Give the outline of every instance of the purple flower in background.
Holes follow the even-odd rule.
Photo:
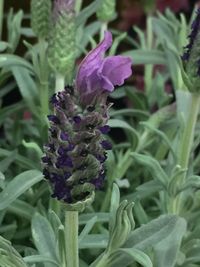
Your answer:
[[[108,48],[110,48],[112,44],[112,37],[111,33],[107,31],[105,34],[104,40],[84,58],[79,67],[76,79],[76,86],[81,98],[83,104],[88,104],[88,102],[94,101],[97,97],[103,93],[107,92],[111,92],[114,90],[114,86],[118,85],[119,86],[123,84],[125,79],[129,77],[132,73],[131,67],[132,63],[131,58],[123,56],[109,56],[104,58],[104,55]]]

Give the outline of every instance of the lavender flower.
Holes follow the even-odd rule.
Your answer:
[[[104,40],[93,50],[88,54],[82,62],[79,68],[76,79],[76,86],[80,96],[80,100],[83,105],[88,103],[92,104],[98,99],[100,95],[110,92],[114,91],[114,86],[123,84],[125,79],[129,77],[132,73],[131,68],[132,61],[129,57],[119,56],[110,56],[105,58],[103,57],[106,50],[111,46],[112,42],[112,36],[110,32],[106,32]]]
[[[189,38],[189,42],[187,46],[183,49],[185,49],[185,51],[182,57],[183,62],[186,64],[186,71],[190,78],[195,78],[200,75],[200,52],[199,48],[200,42],[200,8],[198,8],[196,12],[196,16],[192,24],[191,28],[191,32],[188,37]]]
[[[48,118],[50,122],[49,137],[49,143],[44,147],[45,155],[42,159],[44,167],[44,176],[50,182],[53,192],[52,196],[65,202],[69,208],[82,210],[85,206],[93,200],[95,189],[99,189],[102,185],[105,178],[105,170],[104,163],[107,157],[105,152],[111,148],[111,144],[105,139],[105,135],[109,130],[107,123],[109,118],[108,114],[108,110],[110,106],[106,104],[108,92],[114,90],[114,85],[121,85],[127,77],[131,75],[131,59],[120,56],[114,56],[103,59],[102,54],[111,44],[111,34],[107,32],[104,41],[93,50],[89,54],[83,61],[80,66],[77,74],[75,86],[68,86],[63,90],[52,96],[51,102],[54,107],[54,115],[49,115]]]

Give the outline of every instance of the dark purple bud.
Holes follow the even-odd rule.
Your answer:
[[[53,143],[48,143],[50,144],[46,144],[45,146],[48,150],[48,151],[52,153],[55,152],[55,147]]]
[[[104,163],[107,158],[107,156],[106,155],[102,155],[98,154],[100,155],[96,155],[96,159],[101,163]]]
[[[49,121],[55,123],[55,124],[59,124],[60,122],[57,116],[55,115],[49,115],[47,116]]]
[[[62,156],[58,157],[56,164],[56,167],[59,168],[66,167],[73,168],[73,166],[72,159],[68,156]]]
[[[69,172],[65,172],[64,175],[64,179],[67,180],[71,175],[71,173]]]
[[[93,183],[96,189],[98,189],[102,188],[104,180],[105,180],[105,172],[102,170],[99,175],[98,178],[93,179],[92,183]]]
[[[61,132],[60,135],[60,139],[63,141],[68,141],[69,140],[69,136],[68,133],[64,132]]]
[[[50,174],[48,170],[47,169],[43,169],[43,174],[46,179],[49,179],[50,178]]]
[[[71,143],[69,143],[69,145],[67,147],[67,151],[72,151],[75,147],[75,145]]]
[[[82,120],[80,116],[75,116],[74,115],[73,120],[76,124],[79,124],[81,121]]]
[[[52,165],[51,159],[49,157],[45,156],[43,157],[42,158],[42,162],[47,164],[48,165]]]
[[[55,183],[60,181],[61,180],[61,176],[59,174],[55,173],[51,173],[50,176],[50,178],[51,182]]]
[[[109,141],[105,140],[104,139],[101,143],[102,147],[106,150],[111,150],[112,149],[112,145]]]
[[[66,154],[67,154],[67,149],[61,146],[60,148],[59,146],[58,153],[58,154],[62,156]]]
[[[54,105],[54,106],[58,104],[59,102],[57,98],[57,96],[55,93],[51,98],[50,102]]]
[[[110,131],[110,127],[107,125],[100,127],[99,129],[102,134],[106,134]]]

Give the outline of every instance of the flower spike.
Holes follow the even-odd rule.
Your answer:
[[[107,157],[107,150],[112,149],[112,145],[104,138],[110,129],[107,123],[109,118],[108,111],[111,105],[106,103],[108,93],[114,89],[114,85],[121,85],[127,77],[131,75],[131,61],[128,57],[116,56],[103,58],[105,51],[111,46],[112,40],[111,34],[107,31],[104,41],[100,43],[97,47],[89,53],[80,65],[75,84],[75,86],[66,86],[64,90],[53,95],[51,101],[54,107],[54,114],[48,116],[50,124],[48,144],[44,146],[45,155],[42,159],[44,169],[43,174],[50,184],[53,192],[52,197],[56,198],[66,204],[68,210],[77,210],[82,211],[87,205],[93,201],[95,189],[102,188],[106,173],[104,164]]]

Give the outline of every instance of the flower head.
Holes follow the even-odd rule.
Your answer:
[[[63,90],[52,96],[51,102],[54,107],[54,114],[48,116],[50,124],[49,135],[49,143],[44,147],[45,155],[42,159],[44,167],[44,176],[50,182],[53,192],[52,196],[66,203],[68,209],[83,210],[85,206],[93,201],[95,189],[99,189],[103,184],[105,177],[105,168],[104,163],[107,157],[107,150],[112,149],[112,145],[105,138],[105,134],[109,133],[109,127],[107,124],[109,118],[108,111],[110,105],[106,104],[106,100],[108,93],[114,90],[114,86],[123,84],[125,78],[131,76],[131,61],[128,57],[116,56],[104,58],[103,54],[111,45],[112,41],[111,34],[107,32],[103,41],[98,45],[96,49],[92,50],[80,65],[76,80],[75,86],[68,86]]]
[[[81,98],[82,103],[86,105],[88,101],[95,101],[101,93],[110,92],[114,91],[114,86],[123,84],[125,79],[129,77],[132,73],[131,67],[132,61],[129,57],[121,56],[112,56],[104,57],[105,52],[111,47],[112,43],[112,37],[111,33],[107,31],[105,34],[104,40],[84,58],[81,64],[80,64],[76,79],[76,86]]]

